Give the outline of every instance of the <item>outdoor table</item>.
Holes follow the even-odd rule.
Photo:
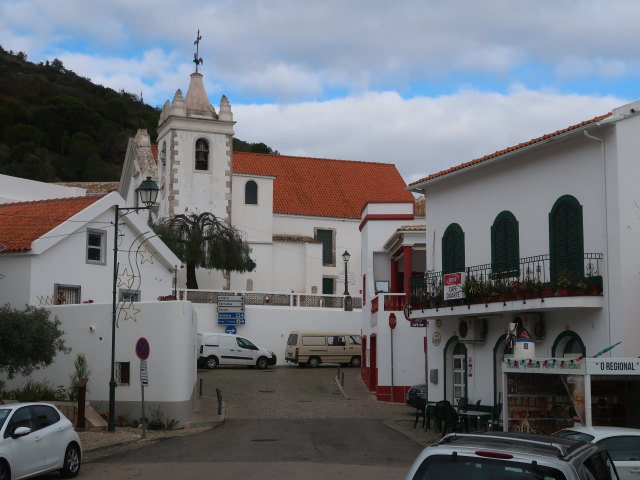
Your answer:
[[[481,411],[467,410],[465,411],[459,411],[458,414],[459,416],[464,417],[467,423],[467,431],[468,429],[468,425],[469,419],[474,418],[476,419],[476,431],[480,423],[481,417],[486,416],[492,416],[491,412]]]

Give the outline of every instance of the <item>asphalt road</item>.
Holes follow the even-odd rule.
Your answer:
[[[346,479],[402,479],[422,447],[417,443],[384,424],[385,420],[408,414],[406,406],[377,402],[362,386],[357,369],[344,370],[346,399],[339,391],[334,382],[335,368],[303,369],[292,367],[279,367],[265,371],[242,369],[223,369],[201,372],[205,387],[205,394],[213,394],[216,387],[222,389],[226,404],[226,422],[219,427],[199,434],[167,439],[151,446],[110,457],[83,466],[80,477],[96,479],[192,478],[241,479],[335,479],[337,474]]]

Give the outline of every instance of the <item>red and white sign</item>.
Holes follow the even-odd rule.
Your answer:
[[[464,299],[465,295],[462,287],[464,283],[466,274],[463,272],[456,272],[458,273],[445,274],[443,280],[444,300]]]
[[[396,316],[394,313],[390,313],[389,318],[389,326],[392,330],[396,328],[397,324],[397,321]]]

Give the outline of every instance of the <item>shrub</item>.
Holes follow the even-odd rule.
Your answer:
[[[13,398],[20,402],[54,401],[57,395],[58,389],[46,380],[39,381],[35,381],[29,378],[23,387],[13,391]]]

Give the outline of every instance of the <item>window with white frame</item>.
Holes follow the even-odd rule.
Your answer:
[[[70,304],[77,304],[81,303],[81,287],[77,285],[54,284],[53,304],[57,305]]]
[[[101,230],[95,230],[89,229],[87,232],[86,263],[106,265],[106,232]]]

